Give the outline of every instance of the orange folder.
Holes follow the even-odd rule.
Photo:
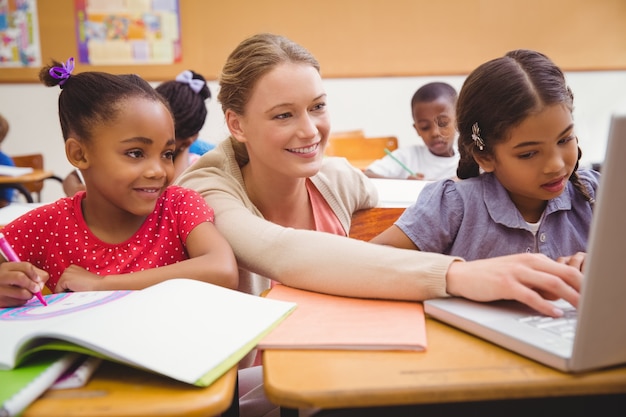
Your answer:
[[[396,301],[343,297],[301,290],[278,284],[273,287],[265,297],[273,299],[293,302],[297,304],[295,311],[263,338],[257,347],[261,349],[337,349],[362,350],[403,350],[424,351],[427,346],[425,326],[425,317],[422,304],[418,302]]]

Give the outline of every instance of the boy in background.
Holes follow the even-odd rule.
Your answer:
[[[413,96],[411,102],[413,125],[418,135],[422,138],[424,145],[420,144],[399,148],[388,155],[370,164],[364,172],[368,177],[377,178],[416,179],[432,181],[437,180],[455,178],[459,155],[455,148],[457,135],[455,126],[456,122],[455,110],[457,95],[456,90],[447,83],[439,82],[433,82],[420,87]],[[408,173],[405,167],[413,172]]]

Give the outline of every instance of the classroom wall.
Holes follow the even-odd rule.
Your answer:
[[[567,71],[606,70],[626,70],[626,0],[342,0],[292,1],[276,0],[179,0],[180,9],[182,62],[171,65],[92,66],[97,70],[116,72],[134,72],[153,82],[173,77],[183,69],[196,69],[212,79],[216,78],[228,54],[243,38],[260,31],[268,31],[283,34],[306,46],[324,65],[324,76],[334,78],[447,75],[465,74],[486,60],[512,49],[527,48],[539,50],[547,54]],[[74,0],[38,0],[41,47],[44,61],[78,56],[75,35]],[[37,68],[29,69],[0,69],[0,79],[30,83],[37,79]],[[144,1],[107,0],[99,4],[140,4]],[[77,70],[85,70],[78,62]]]
[[[214,98],[217,94],[216,78],[227,55],[240,40],[254,32],[269,31],[287,35],[311,50],[321,63],[334,131],[364,129],[367,135],[397,135],[401,146],[419,142],[412,125],[409,103],[415,89],[427,82],[435,80],[447,81],[458,89],[469,71],[479,64],[515,48],[532,48],[546,53],[565,70],[575,96],[575,120],[583,153],[583,164],[589,164],[603,160],[610,115],[626,108],[626,0],[440,0],[320,0],[314,3],[297,0],[287,3],[280,0],[234,0],[226,2],[199,0],[180,0],[183,62],[169,66],[97,67],[78,65],[77,71],[95,69],[113,72],[136,72],[157,85],[160,81],[173,77],[183,69],[191,68],[207,75]],[[56,107],[59,88],[45,88],[36,81],[37,69],[0,69],[0,112],[10,121],[11,129],[1,148],[11,154],[43,151],[47,168],[62,176],[72,170],[65,158]],[[72,0],[39,0],[41,39],[44,60],[63,59],[75,54]],[[214,100],[208,104],[209,117],[200,137],[214,143],[221,141],[227,134],[219,104]],[[63,195],[60,185],[47,181],[43,196],[44,200],[51,201]]]

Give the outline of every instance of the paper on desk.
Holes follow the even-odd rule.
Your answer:
[[[0,176],[11,176],[15,177],[34,172],[32,167],[18,167],[6,165],[0,165]]]
[[[397,179],[389,179],[371,178],[372,181],[377,189],[379,197],[379,201],[377,207],[393,208],[398,207],[402,208],[411,206],[416,201],[419,194],[426,185],[433,181]]]

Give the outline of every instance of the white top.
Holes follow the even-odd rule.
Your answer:
[[[433,155],[425,145],[411,145],[413,146],[401,147],[392,152],[392,155],[399,160],[407,167],[416,173],[420,173],[424,175],[424,180],[429,181],[447,179],[456,177],[456,171],[459,159],[459,155],[458,151],[451,157],[444,157]],[[387,177],[404,179],[408,177],[409,173],[398,164],[399,163],[388,155],[371,163],[367,168],[376,174]]]

